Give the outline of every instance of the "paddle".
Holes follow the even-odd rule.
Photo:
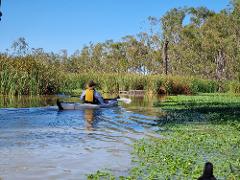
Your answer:
[[[121,101],[127,104],[130,104],[131,103],[131,99],[127,98],[120,98],[120,96],[119,96],[115,98],[105,99],[104,98],[104,102],[106,100],[114,100]]]
[[[132,100],[129,98],[120,98],[116,100],[121,101],[127,104],[130,104]]]
[[[114,100],[121,101],[127,104],[130,104],[132,100],[129,98],[123,98],[125,97],[120,98],[120,96],[119,96],[115,98],[105,99],[103,100]],[[56,95],[62,98],[68,98],[75,97],[79,98],[79,96],[74,96],[62,94],[58,94]]]

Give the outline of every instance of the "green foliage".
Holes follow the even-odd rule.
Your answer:
[[[239,150],[240,146],[239,131],[230,125],[224,125],[226,126],[219,125],[187,124],[189,125],[176,126],[169,131],[160,133],[165,137],[162,139],[142,140],[135,144],[135,152],[138,158],[134,159],[140,165],[132,169],[132,176],[136,178],[147,179],[197,179],[202,173],[204,162],[209,161],[214,164],[214,173],[217,179],[238,179],[240,176],[240,152]]]
[[[218,86],[217,82],[212,80],[195,79],[193,79],[190,86],[191,91],[193,94],[200,93],[212,93],[217,92]]]
[[[130,90],[131,86],[130,77],[130,75],[119,74],[118,76],[119,78],[118,77],[119,90],[123,91],[127,91]]]
[[[152,79],[151,80],[147,80],[147,87],[145,89],[150,93],[157,94],[161,94],[160,90],[161,88],[162,87],[163,87],[164,80],[163,77],[159,76],[152,76]]]
[[[93,174],[89,174],[87,177],[88,180],[114,180],[116,179],[111,173],[102,171],[97,171],[97,172]]]
[[[164,94],[194,94],[200,92],[208,92],[208,93],[217,91],[218,83],[212,80],[206,80],[194,78],[186,78],[179,76],[169,76],[149,75],[127,74],[103,74],[99,75],[98,73],[92,73],[90,74],[68,74],[64,76],[63,82],[61,88],[61,92],[66,92],[71,93],[76,89],[84,89],[85,84],[91,79],[95,80],[98,84],[97,88],[103,92],[114,93],[118,93],[119,90],[125,90],[123,91],[134,90],[146,90],[147,93],[161,94],[160,91],[164,89]]]
[[[160,132],[163,138],[159,139],[154,138],[150,140],[144,139],[136,143],[134,147],[134,160],[138,165],[131,170],[131,177],[138,179],[197,179],[202,173],[204,162],[209,161],[213,163],[214,167],[214,174],[217,179],[240,179],[240,140],[239,136],[240,120],[240,97],[227,94],[202,94],[198,96],[172,96],[159,103],[158,106],[165,110],[166,115],[159,118],[159,124],[163,126]]]
[[[118,78],[117,76],[112,76],[111,79],[108,75],[104,75],[103,78],[102,76],[100,80],[99,78],[99,83],[101,87],[101,89],[103,92],[118,93],[119,89]]]
[[[163,86],[164,86],[167,93],[168,94],[190,94],[191,92],[191,90],[189,84],[191,81],[192,80],[188,78],[184,78],[179,76],[169,76],[164,78]]]
[[[86,83],[89,81],[90,77],[88,77],[84,74],[69,73],[64,75],[63,74],[62,78],[60,90],[60,92],[68,93],[73,94],[71,93],[77,90],[75,89],[84,89],[86,87]]]
[[[52,63],[46,62],[42,59],[31,56],[32,55],[13,57],[8,57],[0,54],[0,94],[9,95],[30,95],[49,94],[53,94],[59,90],[61,73],[58,72],[56,66]]]
[[[118,93],[119,90],[146,90],[147,93],[152,93],[161,94],[161,90],[165,92],[162,94],[192,94],[200,92],[217,92],[218,82],[211,80],[206,80],[195,78],[187,78],[179,76],[146,75],[131,73],[101,73],[97,72],[81,73],[76,73],[64,72],[61,65],[56,61],[51,61],[54,56],[49,59],[45,59],[45,54],[42,55],[34,56],[30,55],[18,57],[10,57],[2,55],[0,57],[0,94],[19,95],[53,94],[58,92],[71,93],[76,94],[76,90],[84,89],[88,81],[92,79],[98,83],[98,87],[97,88],[103,92],[113,93]],[[236,87],[233,91],[233,83],[230,86],[231,91],[236,92]]]
[[[234,81],[230,83],[229,84],[229,92],[233,93],[240,94],[240,83],[235,81]]]
[[[131,82],[130,89],[139,90],[144,90],[144,89],[146,85],[146,79],[148,79],[144,77],[146,76],[134,76],[131,78],[130,79]]]
[[[223,108],[223,112],[225,108],[233,108],[233,110],[237,108],[240,108],[240,96],[228,94],[211,94],[213,93],[208,94],[204,93],[206,94],[201,94],[193,96],[186,96],[182,95],[174,96],[170,96],[165,99],[165,102],[161,102],[155,103],[155,107],[160,107],[166,110],[177,109],[182,109],[191,110],[195,109],[199,110],[199,108],[205,108],[210,110],[210,108]]]

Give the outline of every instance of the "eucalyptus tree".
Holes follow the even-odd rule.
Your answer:
[[[172,64],[174,71],[177,75],[189,75],[193,76],[197,75],[205,78],[208,70],[205,66],[204,60],[208,58],[204,52],[203,54],[202,41],[203,35],[200,29],[209,17],[213,16],[214,12],[211,11],[204,7],[200,7],[196,8],[191,7],[189,8],[185,8],[185,15],[189,17],[189,21],[186,21],[183,27],[178,29],[179,42],[174,44],[172,47],[171,55],[172,59]]]
[[[69,64],[68,66],[69,62],[68,53],[67,49],[61,49],[59,55],[58,53],[59,57],[58,55],[59,60],[61,63],[61,69],[64,71],[68,72],[69,68]]]
[[[80,58],[81,54],[80,50],[76,50],[69,58],[69,67],[71,68],[69,68],[71,72],[76,73],[81,72],[81,56]]]
[[[240,81],[240,0],[233,0],[231,1],[232,7],[231,11],[230,13],[231,23],[232,28],[231,29],[231,34],[233,34],[234,38],[235,46],[233,46],[234,51],[234,55],[231,57],[234,59],[235,65],[232,70],[235,72],[237,77],[234,77]]]
[[[216,14],[215,13],[215,12],[205,7],[200,7],[194,8],[196,7],[189,7],[191,8],[187,8],[186,11],[190,16],[190,24],[194,25],[195,26],[200,27],[205,23],[208,18]]]
[[[128,70],[129,72],[133,72],[145,74],[147,73],[146,65],[145,65],[148,54],[148,50],[147,46],[145,46],[143,42],[139,41],[136,37],[132,36],[127,36],[123,38],[124,43],[125,41],[126,49],[126,57],[129,64],[129,68]]]
[[[186,25],[181,31],[180,33],[181,41],[177,44],[171,47],[171,62],[173,70],[173,74],[176,75],[195,75],[199,73],[199,67],[197,67],[201,65],[201,40],[198,29],[191,25]]]
[[[235,38],[234,34],[231,33],[232,26],[231,25],[231,19],[226,11],[223,11],[217,14],[216,14],[208,19],[201,29],[203,36],[203,48],[207,55],[211,66],[206,66],[206,68],[210,68],[212,72],[212,75],[214,75],[216,80],[220,81],[219,91],[222,91],[222,82],[225,78],[229,79],[233,78],[232,66],[234,63],[233,59],[231,57],[231,51],[233,50]]]
[[[126,52],[125,43],[123,42],[113,42],[112,40],[112,42],[108,47],[109,52],[107,56],[107,61],[106,61],[108,65],[112,65],[111,66],[110,68],[111,72],[122,73],[126,73],[128,70],[129,66],[128,59],[126,57]],[[108,67],[107,64],[106,66]]]
[[[98,72],[102,72],[102,71],[104,64],[104,54],[103,50],[104,48],[102,43],[97,43],[97,44],[90,46],[91,50],[91,56],[90,60],[91,60],[90,64],[89,64],[93,71]]]
[[[166,12],[166,13],[161,19],[161,27],[162,31],[163,45],[162,52],[163,60],[165,68],[165,72],[166,76],[169,72],[170,68],[170,60],[168,51],[169,49],[169,45],[173,45],[179,43],[180,39],[180,37],[179,33],[181,30],[183,26],[183,22],[185,15],[185,9],[177,8],[179,9],[175,8]]]
[[[159,27],[160,27],[160,22],[161,22],[159,18],[154,17],[150,16],[149,18],[148,16],[148,20],[150,27],[150,32],[148,32],[148,35],[150,47],[149,48],[151,52],[152,59],[154,60],[155,64],[155,65],[154,69],[152,73],[157,74],[163,74],[164,72],[164,67],[162,51],[162,43],[163,45],[162,35],[161,31]]]
[[[159,61],[160,63],[159,53],[158,55],[159,49],[159,40],[156,34],[149,34],[145,32],[140,32],[142,33],[137,34],[138,39],[141,44],[140,49],[144,55],[142,57],[143,61],[142,62],[142,66],[143,74],[154,74],[161,71],[158,70],[161,68]],[[158,39],[155,39],[156,38]]]
[[[77,50],[69,57],[69,61],[68,65],[69,65],[68,71],[70,72],[77,73],[84,73],[89,72],[90,59],[90,55],[89,51],[90,51],[88,46],[84,46],[81,50]]]

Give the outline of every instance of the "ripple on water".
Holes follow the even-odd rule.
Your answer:
[[[40,179],[44,178],[48,179],[55,178],[76,178],[85,177],[85,174],[93,172],[100,169],[106,169],[110,170],[116,175],[126,175],[131,165],[132,167],[130,153],[132,149],[132,142],[146,136],[151,136],[160,137],[154,132],[159,130],[155,121],[157,117],[151,116],[147,116],[129,111],[123,108],[119,107],[108,109],[100,109],[96,110],[90,109],[74,111],[58,111],[56,107],[45,107],[43,108],[8,108],[0,109],[0,168],[1,176],[10,179],[23,179],[30,178]]]

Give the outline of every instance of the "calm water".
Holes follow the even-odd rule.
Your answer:
[[[129,170],[133,166],[131,159],[132,144],[138,139],[153,136],[161,138],[159,134],[155,132],[159,130],[157,124],[157,115],[162,113],[152,108],[153,99],[141,98],[132,98],[133,102],[129,105],[121,104],[117,107],[106,109],[91,110],[93,109],[79,110],[59,111],[55,105],[56,97],[27,97],[17,98],[0,97],[0,134],[0,176],[4,179],[86,179],[86,174],[92,173],[98,170],[110,170],[115,176],[123,175],[127,175]]]

